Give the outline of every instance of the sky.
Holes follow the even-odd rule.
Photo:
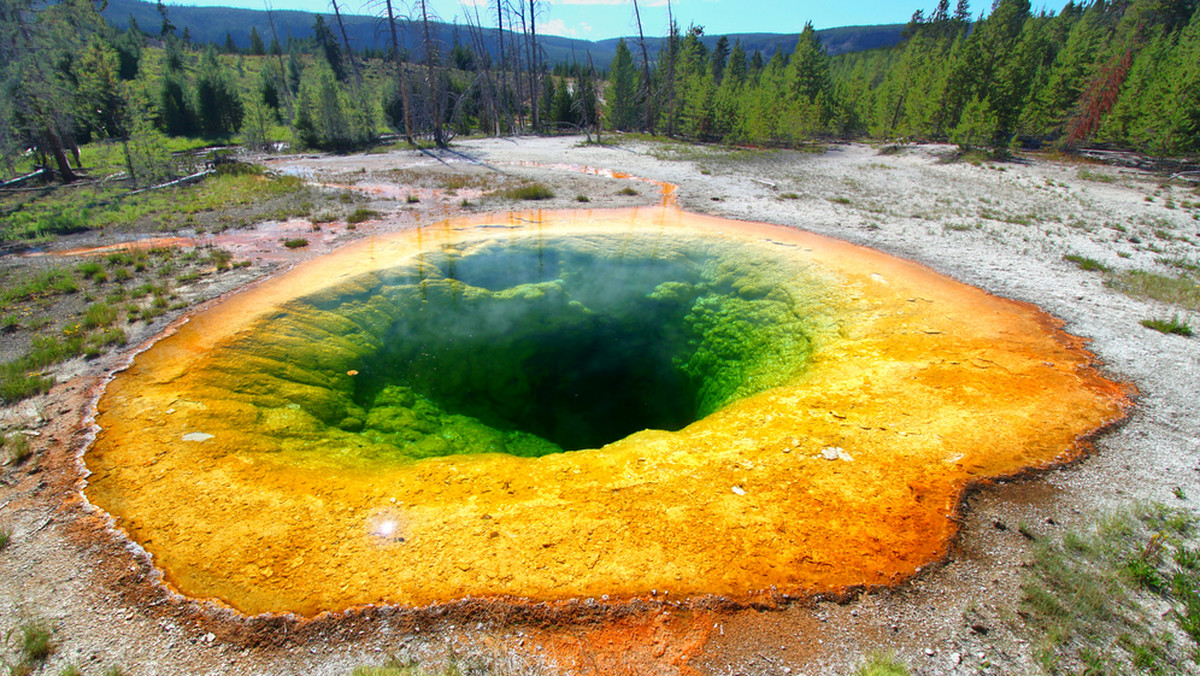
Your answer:
[[[725,0],[671,0],[671,10],[683,30],[691,24],[704,26],[706,34],[748,33],[798,33],[810,20],[817,29],[844,26],[901,23],[907,22],[917,8],[932,10],[938,0]],[[636,35],[633,0],[538,0],[537,32],[591,40]],[[494,26],[494,12],[495,0],[428,0],[430,9],[442,20],[463,22],[469,7],[473,15],[477,6],[484,26]],[[638,0],[646,35],[664,35],[668,24],[667,0]],[[238,7],[263,10],[266,0],[166,0],[166,4]],[[332,12],[329,0],[271,0],[273,10],[292,9],[316,12]],[[372,14],[378,0],[340,0],[339,7],[345,13]],[[971,0],[974,15],[990,8],[991,0]],[[1050,3],[1047,7],[1057,12],[1065,1]],[[413,0],[396,0],[397,8]],[[1043,6],[1034,0],[1035,12]]]

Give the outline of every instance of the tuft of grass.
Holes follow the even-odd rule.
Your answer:
[[[88,306],[85,312],[84,322],[84,326],[89,329],[93,329],[112,325],[116,321],[118,314],[117,309],[105,303],[101,302]]]
[[[779,197],[786,200],[795,200],[800,198],[800,195],[794,192],[788,192],[782,193]]]
[[[349,224],[356,224],[361,223],[379,216],[379,212],[370,209],[359,207],[347,217],[346,222]]]
[[[19,634],[19,650],[23,662],[30,665],[42,662],[53,652],[55,646],[52,631],[43,621],[31,620],[20,625],[16,630]]]
[[[406,195],[406,203],[410,204],[419,203],[420,201],[418,196],[414,194],[410,193]]]
[[[504,190],[498,194],[502,197],[512,200],[537,201],[554,198],[554,192],[548,187],[543,184],[537,183],[532,183],[525,185],[519,186]]]
[[[909,676],[910,670],[893,655],[885,653],[874,653],[868,659],[855,673],[858,676]]]
[[[1142,326],[1167,334],[1175,334],[1186,337],[1191,337],[1193,334],[1193,330],[1185,320],[1181,320],[1177,314],[1168,320],[1164,319],[1147,319],[1140,322]]]
[[[1063,255],[1063,259],[1076,265],[1082,270],[1087,271],[1108,272],[1109,268],[1099,261],[1083,256],[1072,254]]]
[[[622,187],[622,189],[618,191],[618,194],[628,196],[635,196],[640,194],[637,190],[629,186]]]
[[[77,666],[73,664],[69,664],[59,671],[59,676],[83,676],[83,671]]]
[[[6,548],[11,541],[12,534],[10,529],[7,527],[0,527],[0,551]]]
[[[209,256],[209,260],[219,272],[231,269],[231,262],[233,257],[232,253],[226,250],[217,248],[212,251]]]
[[[1078,178],[1082,180],[1095,182],[1108,183],[1113,183],[1116,181],[1116,177],[1107,174],[1094,171],[1084,168],[1080,168],[1077,174]]]
[[[590,198],[586,195],[580,194],[575,197],[576,202],[585,203],[590,202]]]
[[[291,239],[283,240],[283,244],[286,248],[293,249],[305,247],[309,246],[309,241],[304,238],[295,238]]]

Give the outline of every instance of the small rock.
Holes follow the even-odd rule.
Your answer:
[[[953,665],[957,665],[961,663],[962,659],[962,654],[955,652],[950,655],[950,663]]]
[[[204,635],[204,641],[208,643],[212,643],[215,639],[215,635],[213,633],[209,632]]]
[[[745,495],[747,491],[741,487],[736,485],[731,487],[732,492],[738,495]]]
[[[924,651],[925,655],[931,657],[935,655],[936,651],[932,648],[926,648]]]

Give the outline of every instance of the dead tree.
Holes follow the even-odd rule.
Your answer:
[[[337,2],[337,0],[330,0],[342,37],[346,52],[345,58],[349,61],[353,72],[354,72],[356,85],[361,85],[362,78],[357,61],[354,57],[353,49],[349,41]]]
[[[404,136],[407,143],[414,146],[413,127],[410,102],[406,75],[398,40],[395,15],[393,9],[392,0],[383,0],[386,10],[387,22],[390,34],[393,61],[396,68],[397,84],[400,90],[401,95]]]
[[[635,16],[638,27],[639,43],[643,58],[643,69],[641,86],[639,88],[639,93],[645,104],[645,114],[644,127],[647,133],[653,134],[653,101],[650,89],[650,73],[648,55],[646,47],[638,2],[634,0]]]

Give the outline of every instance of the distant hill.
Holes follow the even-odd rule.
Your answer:
[[[188,29],[193,42],[223,44],[228,33],[240,48],[248,47],[251,27],[257,28],[265,43],[270,44],[272,34],[266,11],[231,8],[168,6],[168,16],[179,32]],[[844,27],[820,30],[818,35],[831,55],[893,45],[899,42],[903,24]],[[618,39],[591,41],[546,35],[538,37],[547,63],[586,61],[589,53],[597,67],[606,69],[614,57]],[[153,34],[158,32],[161,20],[154,3],[137,0],[110,0],[101,14],[114,26],[126,28],[132,15],[143,31]],[[349,40],[356,49],[385,47],[390,38],[377,17],[342,14]],[[738,39],[749,54],[760,50],[767,59],[779,48],[787,54],[794,50],[799,34],[744,33],[726,35],[731,43]],[[286,43],[288,37],[307,39],[311,37],[315,13],[290,10],[272,11],[276,31],[281,42]],[[435,39],[447,50],[457,41],[471,45],[470,34],[465,26],[435,23]],[[403,47],[419,55],[418,25],[400,21]],[[484,28],[484,42],[489,52],[498,55],[497,31],[493,28]],[[652,57],[657,54],[664,37],[646,39]],[[702,41],[709,46],[714,46],[721,35],[704,35]],[[332,14],[325,14],[325,20],[337,32]],[[625,38],[632,48],[635,38]]]

